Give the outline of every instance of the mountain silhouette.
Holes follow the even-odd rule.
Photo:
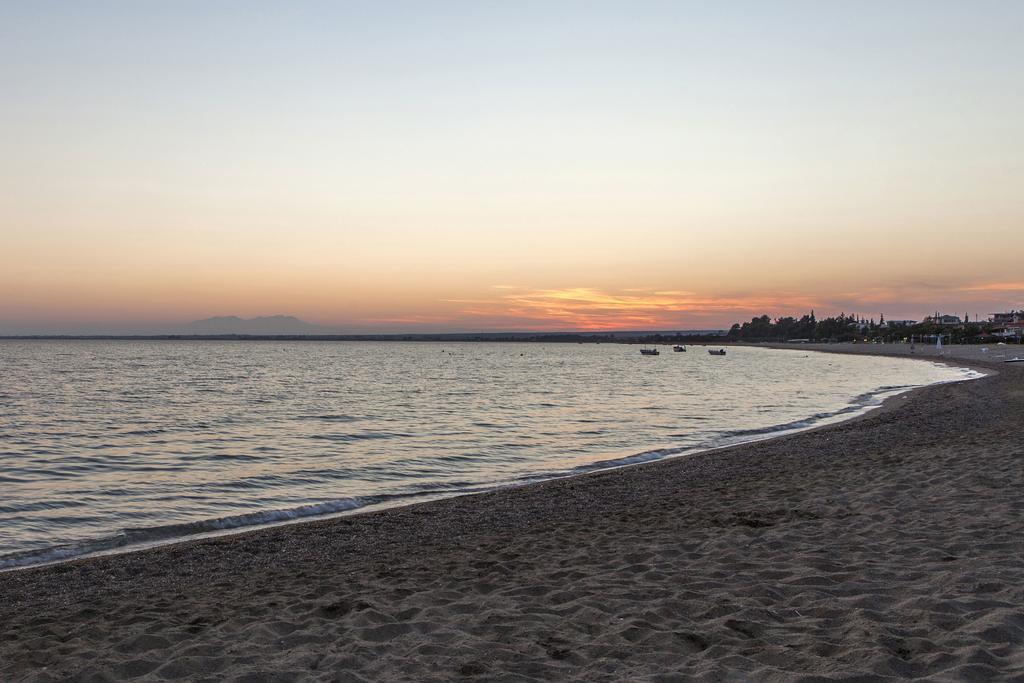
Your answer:
[[[274,315],[244,319],[237,316],[217,316],[192,322],[187,325],[186,331],[191,334],[225,334],[270,335],[319,334],[326,332],[324,328],[306,322],[292,316],[280,315]]]

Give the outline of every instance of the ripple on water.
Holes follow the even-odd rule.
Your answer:
[[[790,354],[761,349],[734,349],[725,361],[683,353],[643,359],[628,345],[287,343],[271,345],[258,342],[2,342],[5,364],[0,455],[0,565],[74,556],[88,549],[121,547],[144,538],[166,538],[340,512],[366,505],[387,505],[669,457],[697,449],[791,430],[854,415],[876,404],[882,394],[959,376],[954,369],[901,359]]]

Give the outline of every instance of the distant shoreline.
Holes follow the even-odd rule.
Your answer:
[[[415,334],[294,335],[216,334],[109,335],[0,335],[0,341],[14,340],[19,341],[53,340],[68,341],[80,340],[119,341],[400,341],[423,342],[543,342],[566,343],[659,343],[666,344],[681,341],[696,343],[711,342],[724,344],[724,330],[722,335],[664,331],[628,331],[624,332],[584,332],[546,333],[524,332]],[[661,336],[658,342],[652,341],[655,336]]]

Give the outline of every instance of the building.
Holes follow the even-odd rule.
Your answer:
[[[1024,310],[1020,311],[1012,311],[1001,313],[995,313],[991,314],[990,322],[1001,325],[1024,322]]]
[[[913,320],[887,320],[885,325],[889,328],[906,327],[912,326],[917,324],[917,321]]]
[[[942,326],[954,326],[962,324],[961,318],[959,316],[938,314],[937,311],[934,315],[925,317],[925,323],[931,323]]]
[[[1007,323],[1003,329],[994,333],[996,337],[1009,338],[1020,340],[1024,339],[1024,320],[1019,320],[1019,321]]]

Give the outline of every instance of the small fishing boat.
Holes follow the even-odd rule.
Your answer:
[[[1005,363],[1019,363],[1024,362],[1024,358],[1016,357],[1013,358],[1004,360]]]
[[[676,352],[685,352],[686,350],[685,346],[680,345],[677,345],[673,346],[673,351]]]
[[[644,347],[639,351],[643,355],[650,355],[655,356],[660,354],[657,348],[650,348]]]
[[[708,352],[710,355],[721,356],[726,356],[726,349],[722,348],[720,349],[709,349]]]

